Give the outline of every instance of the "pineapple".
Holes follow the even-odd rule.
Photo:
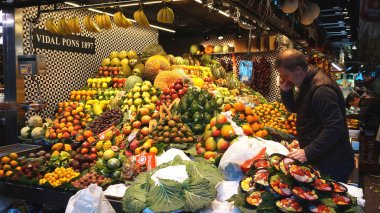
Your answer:
[[[103,143],[105,142],[101,141],[99,141],[96,143],[96,147],[98,150],[102,150],[103,148]]]
[[[109,140],[107,140],[103,145],[103,150],[107,150],[111,148],[112,144],[113,143]]]

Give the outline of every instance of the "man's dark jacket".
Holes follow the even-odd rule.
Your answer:
[[[297,113],[297,125],[298,139],[300,143],[300,147],[304,149],[308,161],[317,167],[332,167],[337,166],[343,163],[353,162],[354,156],[352,148],[349,139],[348,130],[346,120],[345,101],[342,93],[339,87],[328,75],[321,71],[315,70],[310,70],[305,78],[296,96],[294,96],[293,90],[281,94],[283,103],[289,111]]]

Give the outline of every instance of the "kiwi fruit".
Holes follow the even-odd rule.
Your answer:
[[[174,140],[175,143],[181,143],[181,138],[179,137],[175,137]]]
[[[169,126],[165,126],[163,129],[163,131],[169,131],[170,129],[170,127]]]
[[[182,138],[182,142],[185,143],[189,142],[188,141],[188,139],[186,138]]]
[[[169,127],[173,127],[176,126],[176,122],[173,120],[172,120],[168,121],[168,123]]]
[[[171,132],[176,133],[178,132],[178,128],[174,127],[175,128],[172,128]]]
[[[163,134],[163,138],[164,137],[166,138],[170,136],[170,133],[168,132],[164,132]]]
[[[163,130],[163,126],[158,126],[157,129],[158,131],[162,131]]]
[[[30,153],[29,156],[29,158],[35,158],[36,156],[36,154],[34,153]]]
[[[180,129],[181,132],[186,133],[188,130],[189,129],[185,126],[182,126]]]
[[[174,114],[173,119],[175,122],[180,122],[180,117],[176,115],[175,116]]]
[[[164,141],[165,143],[169,143],[170,142],[170,138],[165,138]]]

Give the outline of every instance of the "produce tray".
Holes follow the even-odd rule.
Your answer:
[[[13,144],[0,147],[0,157],[2,157],[8,155],[13,152],[17,153],[19,155],[24,155],[33,152],[35,152],[42,149],[43,147],[39,145],[24,144],[18,143],[17,144]]]
[[[58,189],[47,189],[39,187],[36,187],[18,184],[6,182],[0,182],[0,195],[2,196],[16,198],[23,200],[42,203],[52,205],[59,207],[65,208],[71,196],[75,195],[75,192],[69,192]],[[112,199],[108,198],[108,200],[116,212],[122,212],[122,204],[120,200]]]

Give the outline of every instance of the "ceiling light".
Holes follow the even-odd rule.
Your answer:
[[[352,50],[357,50],[357,48],[355,44],[352,46]]]
[[[332,65],[333,67],[339,71],[342,71],[343,69],[333,62]]]
[[[349,19],[350,17],[349,16],[345,16],[344,19]]]
[[[218,38],[218,40],[221,40],[225,37],[223,35],[219,35]]]
[[[227,13],[223,11],[219,10],[218,9],[218,13],[223,15],[227,17],[229,17],[231,16]]]
[[[364,66],[362,63],[360,67],[363,68]]]

